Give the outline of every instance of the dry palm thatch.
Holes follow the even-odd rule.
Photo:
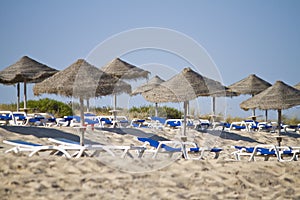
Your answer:
[[[137,67],[124,61],[119,58],[116,58],[113,60],[105,66],[100,69],[109,74],[116,76],[117,78],[129,80],[134,80],[142,78],[147,78],[150,73],[150,72]]]
[[[275,84],[262,92],[247,100],[241,103],[240,106],[243,109],[249,109],[258,108],[264,110],[276,110],[281,109],[279,110],[287,109],[300,104],[300,91],[288,85],[281,81],[277,81]]]
[[[271,86],[271,84],[258,77],[254,74],[252,74],[250,75],[244,79],[241,80],[229,86],[230,90],[239,94],[248,94],[255,95],[266,89]]]
[[[246,110],[249,109],[258,108],[264,110],[270,110],[268,109],[278,110],[278,124],[281,124],[281,110],[290,108],[300,104],[300,91],[288,85],[281,81],[277,81],[275,84],[262,92],[247,100],[241,103],[240,106],[241,108]],[[279,134],[281,129],[279,125]]]
[[[69,97],[78,97],[86,99],[94,97],[103,96],[118,93],[124,92],[131,93],[131,86],[128,84],[104,72],[93,66],[81,58],[74,63],[64,70],[47,79],[42,82],[35,85],[33,89],[35,95],[39,95],[42,93],[56,94]]]
[[[35,83],[40,82],[58,72],[58,70],[49,67],[34,60],[33,59],[26,56],[23,56],[20,60],[13,64],[9,66],[0,72],[0,83],[8,85],[15,84],[17,84],[17,111],[19,111],[20,93],[20,83],[24,83],[24,108],[25,112],[27,110],[26,106],[27,102],[27,90],[26,83]]]
[[[44,93],[56,94],[64,96],[71,96],[79,98],[80,104],[80,112],[81,126],[84,126],[84,122],[83,99],[87,99],[100,96],[104,96],[117,93],[124,92],[131,93],[131,86],[115,77],[104,72],[93,66],[84,60],[80,59],[74,63],[70,66],[64,70],[47,79],[40,83],[37,83],[34,87],[34,94],[37,95]],[[80,144],[84,146],[84,132],[82,129],[81,135]]]
[[[58,70],[51,68],[32,59],[26,56],[23,56],[20,60],[1,71],[0,72],[0,83],[7,84],[14,84],[24,82],[31,83],[35,83],[40,82],[58,72]]]
[[[196,98],[199,96],[210,96],[210,94],[216,93],[221,88],[221,83],[205,77],[195,72],[190,68],[185,68],[182,72],[176,75],[167,81],[162,83],[157,87],[149,91],[145,92],[143,96],[150,102],[160,102],[158,103],[167,102],[182,102],[191,100]]]
[[[141,94],[150,90],[158,86],[165,81],[159,77],[160,76],[156,76],[158,75],[155,76],[146,83],[140,86],[134,90],[131,94],[132,95],[134,95]]]
[[[300,82],[294,86],[296,89],[300,90]]]

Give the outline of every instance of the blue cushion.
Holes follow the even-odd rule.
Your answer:
[[[23,145],[34,146],[42,146],[42,145],[34,143],[28,142],[21,140],[6,140],[8,141]]]

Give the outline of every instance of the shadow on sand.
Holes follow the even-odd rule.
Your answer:
[[[222,131],[207,130],[206,133],[216,136],[218,136],[223,139],[229,140],[240,141],[240,140],[243,141],[254,143],[262,143],[260,142],[259,142],[250,137],[240,135],[232,132]],[[221,131],[221,135],[220,133]]]
[[[80,141],[80,137],[73,134],[56,129],[51,128],[35,127],[16,126],[2,126],[1,129],[19,134],[26,135],[30,135],[34,136],[38,138],[50,138],[48,137],[55,138],[64,138],[75,141]]]
[[[125,134],[131,135],[137,137],[146,138],[150,138],[157,141],[167,141],[168,139],[154,134],[152,133],[148,133],[143,131],[139,129],[133,128],[96,128],[97,130],[104,131],[112,132],[118,134],[123,135],[127,135]]]

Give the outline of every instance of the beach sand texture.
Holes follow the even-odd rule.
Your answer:
[[[50,144],[46,137],[56,137],[62,135],[71,139],[78,139],[76,131],[70,128],[47,128],[25,127],[1,127],[0,132],[1,147],[0,151],[1,157],[0,174],[1,178],[0,187],[0,199],[123,199],[300,199],[300,174],[299,161],[279,163],[274,158],[267,161],[259,160],[255,162],[241,161],[235,161],[231,153],[235,150],[229,147],[235,145],[244,145],[253,146],[260,143],[277,144],[271,133],[264,133],[233,132],[215,136],[190,130],[189,133],[193,140],[204,143],[209,140],[213,140],[217,146],[223,148],[219,160],[208,156],[205,160],[189,160],[179,159],[160,169],[136,173],[119,170],[95,158],[85,157],[77,159],[67,159],[63,157],[45,155],[29,157],[23,154],[3,153],[9,147],[1,142],[5,139],[18,139],[45,144]],[[125,145],[139,144],[132,135],[122,135],[102,130],[102,134],[91,137],[100,137],[102,141]],[[283,141],[283,145],[300,146],[298,133],[290,133]],[[172,139],[176,134],[171,131],[160,131],[156,134]],[[117,162],[123,162],[119,158]],[[136,165],[141,164],[137,160]]]

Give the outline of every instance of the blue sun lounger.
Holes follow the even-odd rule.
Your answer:
[[[232,153],[235,157],[236,160],[241,160],[241,156],[250,156],[249,161],[255,161],[256,156],[257,157],[263,157],[265,161],[269,160],[270,157],[275,157],[278,161],[283,162],[288,161],[297,160],[300,153],[299,148],[297,147],[293,147],[295,148],[284,146],[266,145],[258,145],[254,147],[236,146],[232,146],[238,151],[236,151]],[[290,159],[284,159],[284,157],[288,157]]]
[[[133,146],[127,145],[129,146],[123,145],[125,146],[111,145],[101,144],[97,143],[91,144],[86,144],[82,147],[79,142],[63,138],[49,138],[48,140],[55,143],[59,145],[59,147],[66,148],[66,149],[75,150],[75,152],[70,156],[78,158],[84,156],[94,156],[99,155],[100,152],[105,152],[109,154],[113,157],[116,157],[118,152],[121,152],[121,158],[125,158],[125,156],[130,156],[128,157],[134,158],[134,156],[130,153],[133,151],[137,152],[137,157],[140,158],[144,152],[145,148],[146,147],[137,146]]]
[[[3,143],[14,146],[14,147],[11,148],[5,151],[5,153],[13,152],[15,153],[26,152],[30,152],[29,157],[33,156],[34,155],[39,155],[40,152],[49,151],[50,151],[50,155],[57,155],[58,153],[62,153],[65,157],[70,158],[71,158],[70,154],[63,148],[58,146],[52,145],[43,145],[29,142],[21,140],[4,140]]]
[[[184,142],[178,141],[172,140],[174,141],[167,140],[163,141],[159,141],[149,138],[144,138],[138,137],[138,140],[145,143],[145,144],[149,144],[149,145],[154,148],[146,150],[145,153],[148,151],[153,153],[153,158],[157,157],[158,153],[165,153],[169,154],[170,157],[172,157],[174,153],[180,153],[177,155],[183,155],[185,159],[190,159],[199,160],[203,158],[205,152],[211,152],[215,153],[215,159],[219,157],[219,153],[223,150],[220,148],[206,148],[204,147],[200,148],[196,143],[192,142]],[[196,156],[191,156],[191,154],[196,154],[196,153],[201,154]]]

